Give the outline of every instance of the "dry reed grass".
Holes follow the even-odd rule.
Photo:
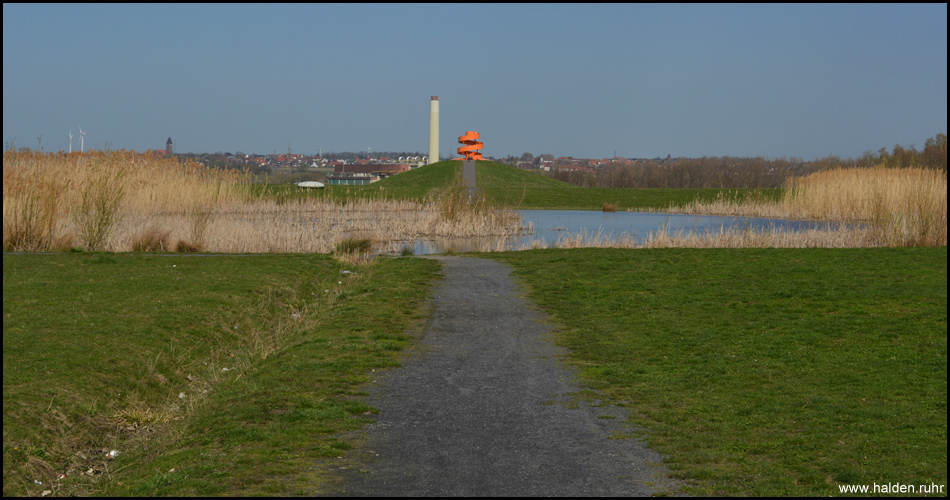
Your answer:
[[[169,242],[170,230],[165,230],[156,225],[152,225],[140,233],[133,236],[131,242],[131,247],[132,251],[143,252],[150,252],[157,251],[162,252],[172,250]]]
[[[175,246],[175,252],[182,253],[196,253],[204,251],[204,246],[200,242],[196,242],[185,240],[179,240]]]
[[[63,235],[73,234],[87,250],[129,250],[120,241],[130,242],[131,235],[118,232],[123,219],[133,214],[177,214],[194,207],[225,201],[247,200],[247,191],[242,174],[212,170],[192,162],[182,162],[129,151],[72,153],[24,153],[8,150],[3,155],[3,244],[6,251],[42,251],[55,250],[54,241]]]
[[[31,171],[23,172],[19,176],[9,175],[5,159],[3,173],[3,245],[4,251],[18,250],[23,251],[41,251],[49,248],[55,238],[63,211],[62,205],[67,184],[46,177],[39,172]]]
[[[696,202],[670,212],[711,215],[727,215],[795,219],[806,219],[865,223],[868,229],[861,232],[864,246],[942,246],[947,244],[947,173],[938,170],[914,168],[896,169],[879,167],[867,169],[838,169],[815,173],[789,182],[784,199],[779,203],[752,197],[743,198],[723,196],[711,203]]]
[[[85,249],[114,251],[175,249],[182,252],[203,251],[233,253],[298,252],[332,253],[338,241],[356,235],[370,239],[380,247],[424,237],[506,235],[521,232],[521,218],[513,211],[493,207],[483,196],[471,197],[455,185],[424,202],[378,199],[361,199],[340,203],[314,197],[279,201],[251,198],[243,175],[207,169],[199,165],[130,152],[88,152],[83,154],[21,153],[9,151],[4,154],[3,173],[4,228],[3,239],[5,251],[43,251],[58,250],[77,235]]]
[[[783,204],[796,218],[854,221],[865,221],[870,227],[869,244],[873,246],[941,246],[947,244],[947,180],[945,172],[920,168],[894,169],[880,167],[871,169],[839,169],[816,173],[791,182]]]
[[[80,194],[79,205],[72,210],[71,215],[80,240],[84,248],[95,251],[100,249],[108,239],[122,217],[121,206],[124,195],[124,185],[123,178],[128,170],[123,167],[112,169],[104,169],[96,164],[91,175],[83,185]]]
[[[747,217],[782,218],[786,219],[793,218],[783,204],[774,202],[755,195],[740,196],[737,192],[732,194],[720,190],[715,201],[709,202],[695,201],[680,207],[673,206],[661,211],[672,213],[679,213],[697,215],[727,215]]]
[[[868,230],[841,226],[832,230],[812,230],[789,232],[774,227],[763,231],[742,229],[728,230],[721,227],[719,231],[705,231],[701,233],[669,230],[664,228],[649,234],[642,242],[633,236],[625,233],[618,236],[600,231],[594,232],[586,231],[562,234],[551,246],[542,240],[536,240],[522,246],[516,250],[525,250],[543,248],[559,248],[563,249],[576,248],[855,248],[868,246]]]
[[[207,251],[260,253],[267,252],[306,252],[333,253],[338,242],[350,237],[366,238],[373,241],[377,248],[381,249],[394,243],[432,237],[459,237],[515,234],[521,231],[521,219],[513,212],[492,211],[488,212],[460,211],[453,220],[446,219],[436,201],[422,203],[398,200],[351,200],[344,204],[316,199],[304,199],[282,203],[267,201],[219,206],[208,228]],[[180,216],[166,218],[169,227],[187,228],[187,222]]]

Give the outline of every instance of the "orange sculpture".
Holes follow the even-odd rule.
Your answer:
[[[464,135],[459,137],[458,142],[464,145],[457,149],[457,153],[464,155],[466,160],[482,160],[482,154],[476,150],[482,149],[484,145],[482,142],[476,141],[480,136],[479,132],[471,131],[467,131]]]

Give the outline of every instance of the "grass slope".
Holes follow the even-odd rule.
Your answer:
[[[371,370],[398,364],[398,351],[412,339],[403,332],[426,315],[419,307],[438,268],[437,262],[421,259],[392,259],[356,266],[343,266],[326,255],[208,256],[164,256],[125,254],[55,254],[47,255],[4,255],[3,314],[4,495],[38,495],[47,488],[57,494],[188,495],[285,492],[298,478],[313,492],[322,478],[313,460],[338,454],[350,445],[334,437],[335,433],[361,426],[360,415],[372,409],[354,399]],[[121,454],[112,461],[103,453],[114,448]]]
[[[415,197],[419,199],[423,198],[431,192],[449,185],[454,181],[461,168],[461,162],[455,161],[442,161],[411,170],[382,180],[366,188],[381,188],[398,192],[404,196]]]
[[[487,161],[476,161],[476,183],[480,188],[489,190],[496,189],[542,188],[566,189],[570,190],[581,189],[576,186],[544,176],[537,172],[524,170],[499,163]]]
[[[559,337],[587,385],[630,409],[633,422],[645,428],[647,441],[666,456],[674,474],[693,485],[689,493],[708,495],[815,496],[839,495],[839,485],[900,483],[906,485],[947,484],[947,258],[946,247],[929,248],[688,250],[684,249],[638,250],[595,249],[516,252],[492,256],[513,266],[532,298],[561,325]]]

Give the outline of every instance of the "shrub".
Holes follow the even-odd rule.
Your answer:
[[[336,253],[340,254],[369,253],[373,247],[373,243],[371,239],[367,238],[356,238],[350,237],[339,241],[335,247]]]
[[[204,246],[206,232],[211,220],[214,208],[212,203],[203,203],[194,205],[188,209],[188,215],[192,226],[191,235],[191,239],[197,246]]]
[[[145,231],[134,237],[132,241],[132,250],[142,252],[165,251],[171,248],[168,240],[171,232],[170,230],[164,230],[155,225],[148,227]]]
[[[67,252],[71,251],[74,246],[74,235],[71,233],[66,233],[55,237],[50,248],[52,251],[59,252]]]
[[[122,217],[120,210],[124,193],[123,178],[126,170],[119,168],[111,171],[103,169],[87,179],[82,188],[80,196],[80,202],[73,215],[80,241],[87,250],[97,251],[104,245]]]
[[[198,243],[193,243],[186,240],[179,240],[176,246],[175,251],[181,253],[195,253],[203,251],[203,246]]]

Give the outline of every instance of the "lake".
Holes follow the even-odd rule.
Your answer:
[[[544,241],[549,247],[554,246],[558,239],[566,236],[586,232],[589,236],[599,232],[614,238],[629,236],[642,243],[650,233],[667,226],[670,233],[691,232],[719,231],[721,227],[728,231],[733,229],[766,230],[773,227],[790,231],[798,231],[834,227],[834,223],[824,222],[744,217],[692,215],[638,212],[611,212],[568,210],[517,210],[526,224],[532,228],[531,234],[511,237],[444,238],[414,241],[415,255],[450,252],[482,251],[505,251],[518,249],[537,241]]]

